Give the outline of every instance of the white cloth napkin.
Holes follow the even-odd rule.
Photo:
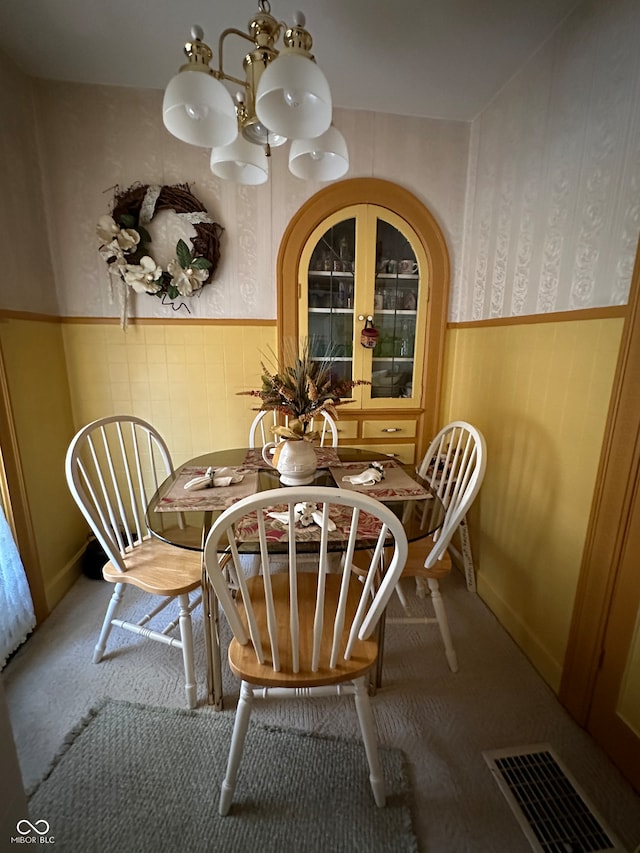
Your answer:
[[[309,502],[294,504],[294,509],[295,523],[299,523],[306,527],[313,523],[322,527],[322,513],[317,508],[317,504]],[[289,524],[289,512],[268,512],[268,516],[275,519],[284,524]],[[336,524],[329,518],[327,528],[329,532],[336,531]]]
[[[212,487],[225,487],[242,482],[244,475],[235,474],[232,468],[225,467],[215,470],[210,466],[204,475],[196,477],[188,481],[184,486],[184,490],[199,490]]]
[[[373,463],[369,468],[357,475],[347,475],[342,478],[343,482],[348,482],[354,485],[372,485],[384,479],[384,473],[381,465],[374,467]]]

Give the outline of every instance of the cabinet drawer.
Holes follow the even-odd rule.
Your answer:
[[[390,456],[394,458],[398,461],[404,464],[415,464],[415,444],[390,444],[382,443],[380,444],[374,444],[360,445],[360,448],[369,452],[380,453],[381,457]]]
[[[358,422],[355,420],[344,420],[338,419],[336,422],[339,442],[342,444],[349,440],[357,438],[358,434]]]
[[[399,438],[410,438],[415,437],[416,431],[416,420],[403,420],[399,418],[393,418],[386,420],[365,420],[363,423],[363,429],[362,438],[369,438],[390,439]]]

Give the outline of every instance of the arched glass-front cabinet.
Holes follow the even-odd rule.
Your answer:
[[[411,408],[420,404],[425,322],[428,288],[426,259],[415,233],[402,219],[389,211],[374,205],[358,205],[333,214],[318,225],[305,245],[300,264],[299,332],[302,337],[308,338],[314,356],[320,358],[331,355],[336,373],[351,379],[367,379],[372,385],[357,386],[354,391],[362,405],[374,408]],[[376,329],[378,336],[374,348],[360,345],[364,327]]]
[[[291,339],[308,340],[313,356],[320,359],[330,355],[336,375],[369,382],[352,389],[353,403],[340,409],[339,432],[341,443],[375,449],[398,456],[405,461],[418,461],[426,441],[437,429],[442,354],[448,286],[448,258],[442,235],[431,215],[409,192],[383,181],[359,179],[334,184],[312,198],[295,217],[283,239],[278,260],[279,284],[279,344],[282,352],[290,346]],[[354,197],[356,203],[340,203]]]

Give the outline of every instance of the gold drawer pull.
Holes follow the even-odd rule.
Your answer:
[[[384,433],[393,433],[397,432],[402,431],[402,429],[398,427],[389,427],[387,428],[383,428],[381,431]]]

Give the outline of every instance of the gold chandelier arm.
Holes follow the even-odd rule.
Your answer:
[[[237,78],[226,73],[223,66],[223,45],[225,38],[229,35],[236,35],[240,37],[254,45],[256,44],[251,37],[241,30],[234,28],[230,28],[223,31],[220,35],[218,43],[218,55],[219,59],[217,71],[213,72],[217,79],[223,79],[240,85],[246,89],[248,85],[246,79],[244,80]]]

